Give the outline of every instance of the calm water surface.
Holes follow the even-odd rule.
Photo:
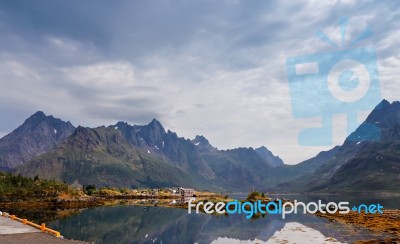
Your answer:
[[[350,243],[356,240],[376,238],[380,236],[362,228],[330,222],[324,218],[320,218],[314,215],[290,215],[284,220],[279,215],[269,215],[255,219],[246,219],[244,215],[214,216],[203,214],[188,214],[186,209],[180,209],[156,207],[149,207],[145,208],[136,206],[116,206],[112,207],[102,207],[84,210],[76,215],[53,221],[46,225],[60,231],[65,237],[82,240],[93,241],[97,243],[218,243],[232,243],[255,242],[259,243],[275,239],[274,235],[282,230],[287,226],[300,225],[316,231],[325,237],[333,237],[341,242]],[[371,198],[358,196],[290,196],[286,195],[285,198],[295,199],[303,201],[308,201],[320,199],[324,201],[348,201],[352,204],[369,203],[376,203],[393,208],[400,208],[400,197],[379,197]]]

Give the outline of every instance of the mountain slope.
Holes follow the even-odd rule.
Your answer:
[[[127,142],[120,131],[112,128],[100,127],[92,129],[79,126],[74,133],[55,149],[36,158],[24,165],[18,168],[16,172],[24,175],[31,176],[38,175],[42,178],[51,178],[61,180],[71,183],[77,181],[81,184],[94,184],[98,186],[135,187],[149,187],[178,186],[182,185],[189,186],[201,186],[202,184],[181,169],[176,167],[170,166],[147,150],[134,147]]]
[[[217,152],[218,150],[218,149],[212,146],[208,140],[204,136],[200,135],[196,135],[195,140],[194,138],[191,142],[195,145],[197,149],[200,153]]]
[[[131,125],[125,122],[121,122],[107,127],[89,128],[79,127],[75,129],[69,122],[64,122],[51,116],[47,116],[42,112],[37,112],[25,121],[19,128],[0,140],[0,157],[3,169],[11,170],[29,176],[39,175],[40,177],[64,180],[69,183],[77,181],[82,184],[88,184],[131,187],[149,187],[179,185],[200,188],[237,191],[246,191],[253,188],[269,190],[275,185],[311,174],[326,161],[332,161],[333,156],[340,151],[335,148],[330,151],[321,153],[314,158],[297,165],[284,165],[281,159],[273,154],[264,146],[255,149],[251,148],[239,148],[227,150],[219,150],[211,145],[209,141],[203,136],[197,136],[192,140],[182,138],[170,130],[166,131],[160,122],[154,119],[148,125]],[[358,148],[354,142],[349,142],[354,148]],[[349,156],[354,155],[353,149]]]
[[[29,118],[19,127],[11,133],[0,140],[0,169],[11,171],[32,177],[37,175],[43,178],[49,178],[61,180],[72,183],[77,181],[82,184],[88,184],[130,187],[191,186],[198,188],[212,189],[247,190],[262,183],[263,179],[272,168],[271,165],[280,164],[281,160],[264,147],[260,148],[258,152],[252,148],[241,148],[224,151],[213,147],[204,136],[197,136],[192,140],[182,138],[170,130],[166,131],[159,121],[153,119],[148,125],[130,125],[124,121],[107,127],[89,128],[81,127],[75,128],[70,123],[46,115],[42,112],[37,112]]]
[[[272,173],[273,167],[252,148],[237,148],[237,149],[203,152],[201,155],[204,161],[208,163],[217,176],[216,184],[220,185],[227,189],[234,191],[247,191],[262,184],[264,178],[268,177],[268,175]]]
[[[39,111],[30,117],[19,127],[12,132],[1,139],[0,140],[0,169],[8,171],[27,162],[35,157],[44,153],[54,148],[74,132],[75,128],[70,122],[65,122],[52,116],[46,116],[43,112]]]
[[[314,157],[310,159],[304,161],[298,164],[292,165],[286,165],[286,164],[273,168],[265,178],[264,177],[263,183],[260,187],[261,190],[266,191],[276,191],[278,185],[282,190],[282,187],[289,185],[290,187],[293,180],[297,181],[300,180],[309,178],[315,171],[317,169],[324,164],[335,157],[341,147],[337,146],[327,151],[323,151],[319,153]]]
[[[264,146],[260,147],[255,149],[255,150],[258,154],[260,156],[269,163],[270,166],[275,167],[281,166],[284,165],[283,161],[277,156],[273,155],[271,151],[269,150]]]
[[[391,104],[384,99],[370,114],[367,118],[345,141],[333,158],[332,158],[318,168],[309,176],[279,185],[276,189],[286,191],[323,191],[332,192],[355,191],[397,191],[400,187],[400,102],[394,102]]]
[[[155,119],[153,119],[149,124],[144,126],[130,125],[124,122],[119,122],[115,125],[109,126],[120,131],[126,140],[132,145],[148,150],[162,158],[172,166],[177,166],[192,174],[198,174],[204,178],[204,179],[211,180],[215,178],[215,174],[211,169],[208,164],[203,161],[195,145],[189,140],[178,137],[176,133],[170,131],[166,132],[160,122]]]

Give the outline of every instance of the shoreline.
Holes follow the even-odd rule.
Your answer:
[[[367,214],[362,212],[360,213],[351,211],[347,214],[338,214],[340,213],[331,214],[318,212],[314,215],[327,219],[332,222],[338,222],[364,228],[379,234],[386,234],[392,237],[383,237],[379,239],[369,240],[360,240],[355,243],[396,243],[400,242],[400,210],[396,209],[385,209],[382,214]]]
[[[40,199],[33,198],[28,200],[9,201],[0,201],[0,209],[12,209],[29,210],[27,209],[36,210],[43,210],[60,209],[69,210],[107,206],[127,205],[142,206],[156,206],[161,207],[184,208],[188,205],[178,203],[181,198],[182,197],[178,195],[109,195],[107,196],[88,196],[76,198],[62,198]],[[195,197],[199,201],[222,201],[233,200],[216,193],[206,192],[202,192]]]

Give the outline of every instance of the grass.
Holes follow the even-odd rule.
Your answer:
[[[69,188],[67,184],[53,180],[43,180],[38,178],[37,176],[33,178],[24,177],[20,175],[14,175],[7,173],[0,172],[0,201],[17,201],[33,199],[45,199],[57,197],[61,194],[67,194],[71,196],[80,194],[75,190]]]

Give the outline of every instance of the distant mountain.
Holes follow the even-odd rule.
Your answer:
[[[281,166],[284,165],[283,161],[278,156],[274,156],[271,151],[268,150],[265,146],[261,146],[261,147],[255,149],[255,150],[259,156],[260,156],[269,163],[270,166],[275,167]]]
[[[167,133],[159,121],[154,119],[147,125],[130,125],[125,122],[120,122],[109,127],[119,130],[130,144],[150,151],[165,161],[172,166],[178,167],[192,175],[203,179],[208,185],[212,185],[232,190],[247,190],[251,187],[259,186],[269,174],[273,174],[273,167],[284,164],[279,157],[274,156],[266,147],[262,147],[256,150],[252,148],[241,148],[229,150],[219,150],[211,145],[209,141],[203,136],[198,135],[192,141],[177,136],[177,134],[168,130]],[[281,177],[282,181],[290,178]]]
[[[367,118],[345,141],[342,146],[336,148],[337,152],[312,173],[304,177],[279,185],[276,189],[278,191],[297,191],[306,192],[317,191],[332,192],[355,191],[394,191],[398,192],[400,188],[400,102],[390,103],[384,99],[370,114]]]
[[[197,150],[201,153],[214,152],[218,151],[218,149],[212,146],[209,142],[205,137],[201,135],[197,135],[192,141],[192,143],[196,146]]]
[[[117,124],[109,127],[119,130],[127,141],[132,145],[151,151],[163,159],[172,166],[177,166],[192,174],[198,174],[205,179],[210,180],[214,179],[215,175],[208,164],[202,160],[200,153],[197,149],[195,144],[193,144],[190,140],[178,137],[176,133],[170,131],[166,132],[160,122],[154,119],[147,125],[141,126],[134,125],[132,126],[124,122],[118,122]]]
[[[56,148],[32,160],[28,163],[18,168],[16,172],[31,177],[37,175],[41,178],[51,178],[65,181],[69,183],[77,182],[81,184],[94,184],[98,186],[133,187],[140,187],[185,186],[202,186],[202,182],[196,181],[196,177],[190,175],[182,169],[167,164],[149,150],[132,146],[123,136],[119,130],[110,127],[86,128],[79,126],[74,133]]]
[[[332,192],[355,191],[398,191],[400,184],[400,103],[383,100],[371,113],[367,118],[345,141],[343,145],[335,147],[297,165],[285,165],[280,158],[263,146],[255,149],[245,147],[227,150],[220,150],[212,146],[204,136],[197,135],[193,140],[182,138],[170,130],[166,131],[160,122],[154,118],[148,125],[131,125],[123,121],[107,127],[87,128],[80,126],[76,128],[69,123],[37,111],[18,128],[0,140],[0,166],[2,170],[13,171],[24,175],[63,180],[69,183],[94,184],[100,186],[139,187],[188,186],[204,189],[244,191],[254,188],[267,191],[288,192]]]
[[[74,132],[75,128],[70,122],[65,122],[52,116],[46,116],[43,112],[39,111],[34,114],[30,117],[19,127],[12,132],[1,139],[0,140],[0,170],[10,170],[25,163],[34,158],[54,148]]]
[[[339,149],[339,145],[327,151],[323,151],[319,153],[314,157],[297,164],[292,165],[288,165],[284,164],[276,167],[263,179],[263,183],[258,187],[263,191],[271,192],[278,191],[282,191],[283,188],[285,192],[286,191],[293,191],[293,183],[297,182],[298,180],[307,179],[320,167],[328,161],[334,158],[337,153]],[[279,188],[275,187],[279,184]]]
[[[38,112],[12,133],[1,140],[2,144],[2,159],[11,159],[15,160],[2,160],[5,169],[28,176],[38,175],[43,178],[51,178],[65,181],[69,183],[78,182],[82,184],[93,184],[101,186],[138,187],[180,186],[192,186],[198,188],[238,191],[262,186],[264,180],[274,174],[274,169],[283,165],[281,158],[274,156],[265,146],[257,149],[249,148],[240,148],[228,150],[219,150],[211,145],[204,136],[197,136],[192,140],[183,138],[171,131],[166,131],[160,122],[154,119],[148,125],[131,125],[125,122],[121,122],[107,127],[89,128],[79,126],[75,129],[69,122],[64,122],[51,116],[45,116],[43,112]],[[282,175],[278,182],[290,179]]]
[[[217,176],[216,183],[226,189],[247,191],[252,188],[258,186],[266,175],[272,168],[264,159],[259,156],[253,148],[236,148],[238,149],[204,152],[201,155],[204,161],[208,163]]]

